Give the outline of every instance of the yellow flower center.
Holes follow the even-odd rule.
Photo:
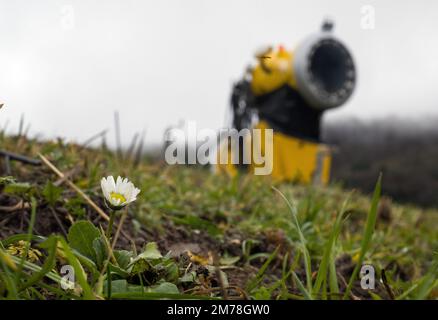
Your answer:
[[[122,194],[114,192],[111,192],[110,195],[111,198],[115,200],[119,200],[121,202],[119,202],[120,204],[126,202],[126,199]]]

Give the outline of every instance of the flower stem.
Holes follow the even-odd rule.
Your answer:
[[[107,228],[106,232],[106,236],[109,240],[110,238],[112,233],[113,223],[114,225],[114,220],[116,212],[115,210],[111,210],[110,213],[110,217]]]

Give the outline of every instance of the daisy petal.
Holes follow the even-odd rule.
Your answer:
[[[111,193],[109,192],[114,192],[116,188],[116,183],[115,185],[114,177],[112,176],[108,176],[107,178],[107,182],[108,192]]]

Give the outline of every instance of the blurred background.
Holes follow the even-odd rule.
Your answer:
[[[335,21],[335,34],[346,43],[354,57],[358,75],[357,88],[350,100],[342,107],[325,113],[323,121],[323,140],[337,146],[333,161],[332,180],[366,191],[371,191],[379,171],[385,174],[384,192],[399,201],[416,203],[425,206],[438,206],[438,166],[438,109],[438,21],[436,17],[438,2],[426,0],[403,2],[393,0],[381,1],[293,1],[289,0],[208,2],[199,0],[166,0],[152,3],[143,1],[64,1],[60,0],[22,1],[0,0],[0,102],[5,103],[0,116],[0,124],[10,135],[17,132],[22,115],[30,126],[28,135],[49,139],[60,137],[81,143],[101,130],[114,128],[114,111],[119,111],[122,145],[127,146],[136,132],[146,131],[146,145],[149,150],[161,145],[165,129],[184,121],[197,121],[198,127],[218,129],[226,125],[231,87],[252,60],[256,50],[264,45],[283,45],[290,49],[310,33],[319,30],[322,20],[328,17]],[[115,146],[114,135],[108,134],[108,144]],[[373,14],[371,25],[368,15]]]

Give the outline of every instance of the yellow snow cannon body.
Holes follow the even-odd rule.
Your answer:
[[[265,160],[264,166],[271,169],[270,174],[274,180],[299,182],[297,183],[326,185],[330,180],[331,148],[321,140],[320,134],[321,120],[324,111],[338,107],[345,103],[352,94],[356,83],[356,71],[352,56],[344,44],[332,34],[332,23],[325,22],[321,31],[308,37],[293,50],[286,50],[282,45],[277,48],[268,47],[256,53],[256,63],[254,67],[248,68],[244,78],[234,85],[231,100],[233,119],[232,127],[238,131],[249,128],[248,134],[239,134],[242,143],[229,143],[230,137],[222,138],[218,152],[216,170],[233,175],[237,174],[238,167],[255,174],[259,165],[254,159],[253,147],[260,148],[261,154]],[[273,134],[268,141],[265,134],[254,136],[254,129],[273,129]],[[242,159],[250,159],[249,163],[243,163]]]

